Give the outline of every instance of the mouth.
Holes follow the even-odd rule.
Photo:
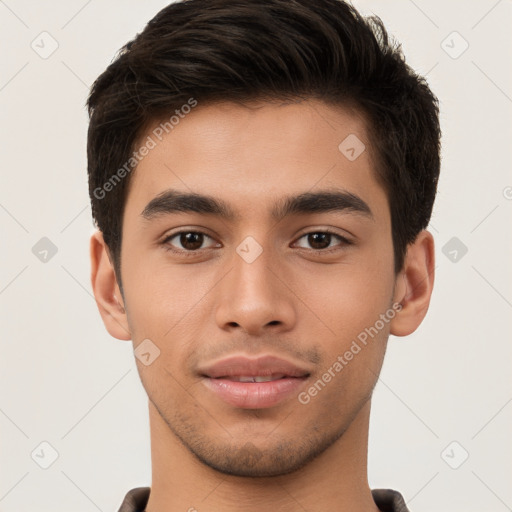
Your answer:
[[[310,375],[309,371],[290,361],[273,355],[267,355],[256,358],[250,358],[244,355],[230,357],[216,362],[207,367],[200,368],[198,373],[207,389],[224,402],[231,406],[239,408],[261,409],[275,406],[291,397],[294,393],[298,393]]]
[[[235,382],[252,383],[272,382],[273,381],[290,378],[303,378],[282,374],[273,374],[266,376],[262,375],[236,376],[229,376],[215,377],[215,379],[222,379],[231,381]],[[305,375],[309,377],[309,374]],[[206,374],[204,377],[208,377]]]
[[[297,397],[301,391],[309,377],[309,374],[298,377],[281,374],[263,375],[237,375],[217,377],[202,376],[202,381],[207,390],[227,405],[240,409],[264,409],[277,406]]]

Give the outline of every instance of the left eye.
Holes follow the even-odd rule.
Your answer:
[[[349,245],[350,241],[340,235],[334,233],[324,231],[314,232],[307,233],[302,236],[298,240],[303,239],[307,237],[307,242],[311,245],[313,250],[323,250],[327,249],[331,247],[331,242],[333,237],[337,239],[343,243],[338,245]]]

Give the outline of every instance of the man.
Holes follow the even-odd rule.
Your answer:
[[[379,18],[364,19],[354,8],[339,0],[191,0],[171,4],[155,16],[94,83],[89,99],[88,171],[93,214],[99,229],[91,238],[92,286],[105,327],[114,338],[132,341],[140,377],[149,399],[153,485],[130,490],[121,505],[121,512],[218,511],[408,511],[401,493],[390,489],[370,489],[366,475],[370,400],[383,362],[389,335],[404,336],[416,331],[428,309],[434,278],[434,242],[427,228],[435,196],[440,165],[439,104],[425,82],[406,65],[398,45],[391,42]]]

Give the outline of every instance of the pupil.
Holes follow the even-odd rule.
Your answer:
[[[328,247],[330,243],[330,236],[332,236],[328,233],[313,233],[309,235],[309,242],[313,248],[318,249],[320,249]],[[327,243],[325,246],[325,241],[327,241]]]
[[[195,233],[189,232],[191,233],[185,233],[180,236],[180,242],[184,248],[192,250],[200,248],[202,244],[202,233]]]

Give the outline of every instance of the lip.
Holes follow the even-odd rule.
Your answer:
[[[293,394],[297,393],[298,389],[303,386],[310,374],[308,370],[282,358],[270,355],[266,355],[255,358],[250,358],[243,356],[234,356],[224,359],[206,367],[200,368],[198,372],[205,386],[222,400],[230,405],[240,408],[257,409],[275,406]],[[277,374],[285,376],[276,380],[265,382],[240,382],[229,379],[244,376],[271,376]]]
[[[303,377],[310,374],[308,370],[287,360],[271,355],[267,355],[254,358],[249,358],[245,356],[232,356],[219,361],[213,364],[198,369],[198,373],[204,376],[212,378],[244,376],[268,376],[274,374],[283,374],[288,377]]]

